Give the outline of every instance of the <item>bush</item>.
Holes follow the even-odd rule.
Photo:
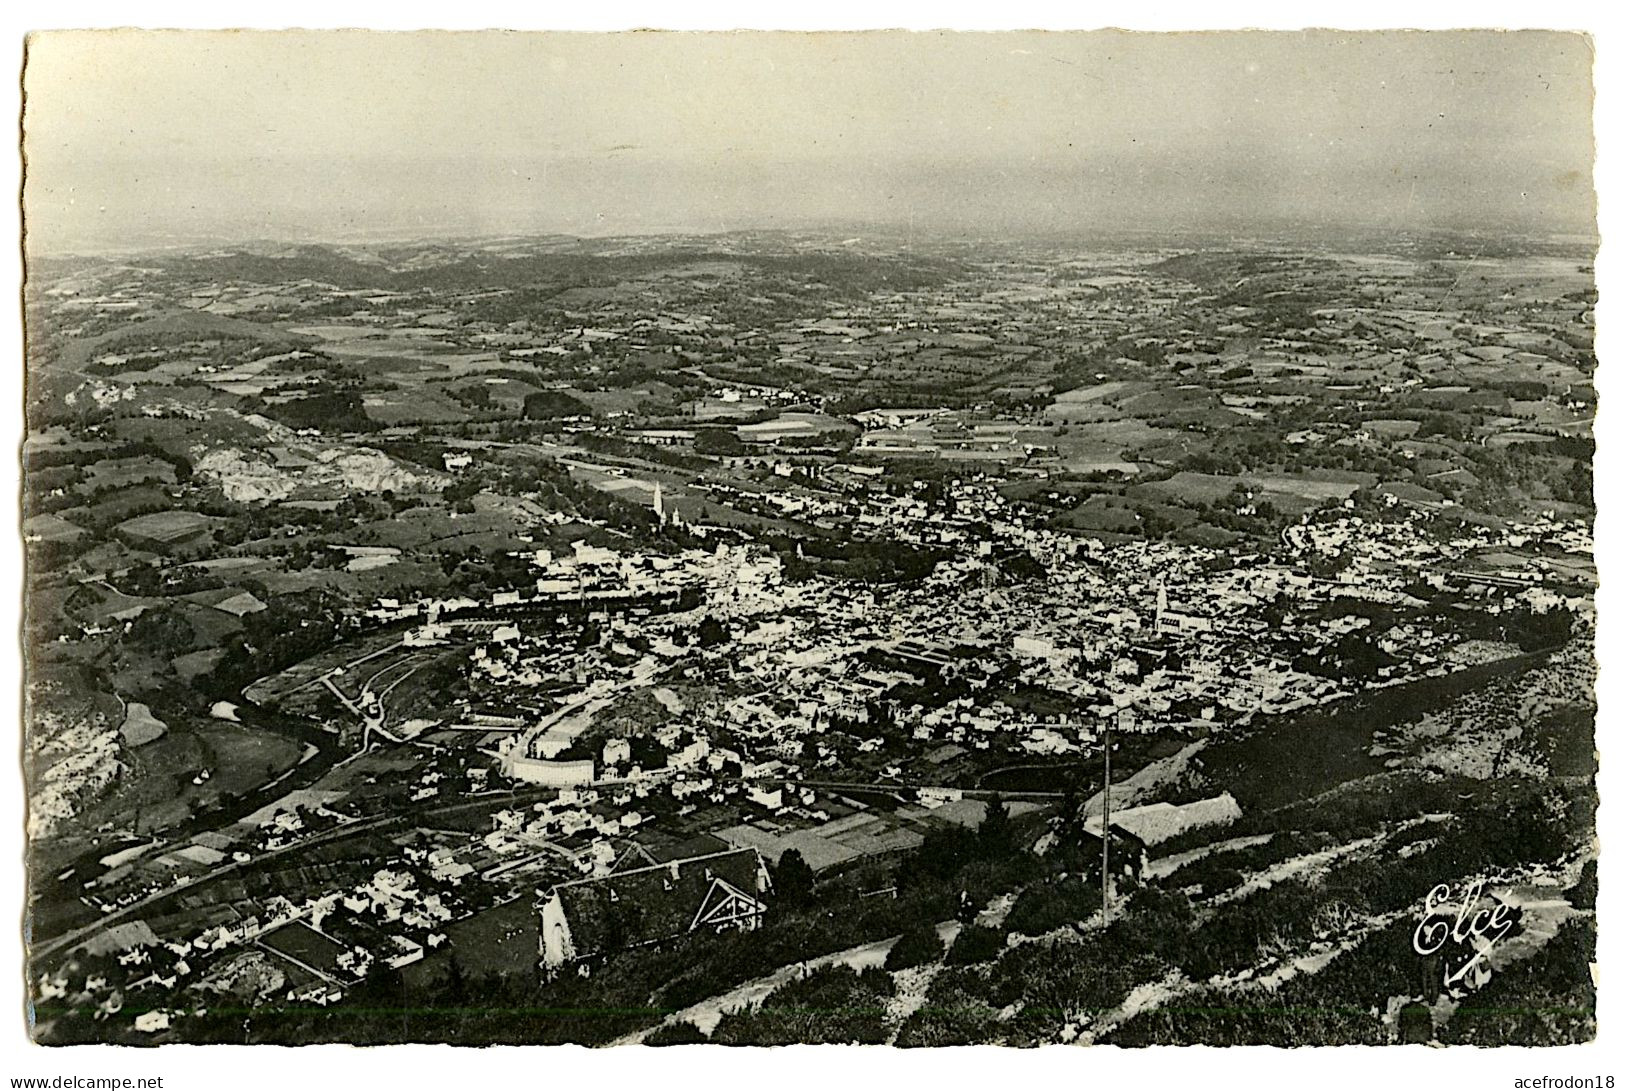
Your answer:
[[[1577,917],[1564,923],[1545,947],[1532,957],[1500,969],[1484,987],[1464,999],[1438,1037],[1442,1043],[1493,1047],[1510,1045],[1527,1046],[1567,1045],[1593,1041],[1597,1037],[1596,994],[1590,967],[1596,955],[1596,923],[1593,918]]]
[[[1315,891],[1302,881],[1286,880],[1243,899],[1228,903],[1200,926],[1186,933],[1179,947],[1157,952],[1172,960],[1193,980],[1234,972],[1258,962],[1269,949],[1301,941],[1309,934],[1319,900]]]
[[[723,1016],[711,1041],[733,1045],[767,1045],[845,1043],[879,1044],[889,1036],[885,1018],[886,1001],[895,992],[891,976],[873,968],[859,972],[846,965],[826,966],[777,988],[757,1007]]]
[[[1598,882],[1597,875],[1597,862],[1594,858],[1586,861],[1577,882],[1567,893],[1570,902],[1574,907],[1582,909],[1595,909]]]
[[[1014,948],[993,967],[989,975],[987,1002],[996,1009],[1014,1005],[1016,1012],[1009,1029],[1012,1045],[1037,1044],[1055,1041],[1065,1025],[1085,1016],[1097,1015],[1116,1009],[1137,985],[1158,979],[1168,970],[1165,963],[1151,955],[1124,953],[1099,933],[1094,933],[1091,942],[1049,945],[1029,944]]]
[[[1246,879],[1242,872],[1234,868],[1216,867],[1203,874],[1199,881],[1203,896],[1212,896],[1241,886]]]
[[[776,909],[756,932],[715,935],[697,932],[667,949],[671,965],[651,970],[647,980],[660,1007],[680,1009],[793,962],[809,959],[901,933],[922,920],[941,920],[951,915],[952,901],[941,885],[922,884],[904,896],[844,901],[826,900],[826,908],[801,911]],[[645,953],[635,959],[621,960],[633,964],[652,964],[654,960]]]
[[[1006,919],[1005,926],[1011,933],[1032,936],[1042,935],[1061,927],[1088,919],[1101,910],[1101,892],[1095,885],[1075,879],[1054,885],[1036,884],[1030,886],[1018,897]]]
[[[982,995],[986,985],[973,976],[976,970],[946,970],[937,976],[927,991],[926,1002],[904,1022],[896,1038],[897,1047],[930,1047],[989,1043],[998,1039],[1003,1031],[997,1012]]]
[[[660,1027],[645,1038],[645,1044],[652,1046],[686,1045],[707,1043],[711,1040],[694,1023],[685,1020]]]
[[[957,937],[947,957],[947,965],[961,966],[988,961],[998,956],[1005,946],[1005,935],[1001,930],[985,926],[973,924],[964,927]]]
[[[944,956],[944,947],[933,926],[925,925],[905,931],[888,953],[883,967],[889,971],[899,971],[939,960]]]

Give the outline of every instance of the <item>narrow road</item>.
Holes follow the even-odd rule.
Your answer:
[[[581,867],[580,855],[562,845],[550,841],[542,843],[542,851],[527,855],[519,859],[502,863],[481,873],[480,878],[487,881],[495,879],[514,871],[519,870],[550,855],[559,857],[574,867]]]
[[[817,780],[797,777],[752,777],[740,779],[753,783],[776,784],[845,792],[895,794],[900,791],[943,787],[945,786],[900,781],[885,783]],[[1053,791],[1033,791],[968,788],[959,790],[967,799],[989,799],[996,797],[1005,800],[1052,800],[1065,798],[1066,793]]]
[[[175,895],[202,887],[271,860],[294,855],[411,820],[453,814],[464,810],[488,808],[494,809],[531,802],[551,789],[531,789],[474,797],[455,802],[409,808],[397,814],[373,817],[326,830],[294,843],[260,853],[247,862],[229,862],[177,884],[160,890],[71,931],[44,941],[35,941],[29,936],[31,962],[44,960],[128,919]]]
[[[327,831],[300,842],[264,852],[245,863],[234,861],[222,864],[207,872],[154,892],[139,900],[105,915],[96,921],[47,941],[31,943],[30,960],[43,960],[123,921],[164,900],[203,885],[223,879],[245,868],[297,851],[307,851],[320,845],[380,828],[395,819],[390,817],[362,821]]]
[[[1026,762],[1010,764],[997,767],[979,775],[977,779],[977,785],[979,789],[988,778],[1009,772],[1033,770],[1046,771],[1079,769],[1089,765],[1101,765],[1101,758],[1095,758],[1064,762]]]

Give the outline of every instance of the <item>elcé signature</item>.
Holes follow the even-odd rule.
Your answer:
[[[1451,943],[1464,948],[1461,955],[1472,954],[1462,964],[1444,976],[1443,985],[1447,988],[1467,980],[1470,973],[1473,978],[1472,984],[1481,983],[1488,974],[1487,958],[1497,943],[1513,931],[1521,915],[1515,907],[1497,902],[1482,907],[1484,879],[1477,879],[1462,889],[1458,900],[1452,897],[1452,885],[1445,883],[1437,884],[1427,895],[1424,914],[1413,935],[1413,948],[1417,954],[1426,957],[1437,953]]]

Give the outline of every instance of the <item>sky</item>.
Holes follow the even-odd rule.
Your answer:
[[[561,232],[589,235],[847,225],[950,234],[1175,230],[1262,232],[1282,228],[1589,232],[1593,223],[1590,42],[1582,35],[1539,32],[879,33],[630,33],[626,34],[82,31],[33,35],[25,72],[25,209],[31,250],[50,254],[235,237],[325,241],[380,237]]]

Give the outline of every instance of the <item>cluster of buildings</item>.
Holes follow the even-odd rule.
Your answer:
[[[381,965],[405,972],[462,943],[472,951],[492,914],[503,914],[504,960],[550,972],[696,931],[757,927],[773,901],[767,862],[791,845],[820,867],[912,846],[934,822],[974,823],[979,811],[967,788],[988,770],[1093,753],[1104,724],[1184,742],[1251,720],[1454,669],[1462,636],[1449,611],[1592,614],[1591,531],[1579,518],[1440,520],[1477,481],[1454,447],[1418,436],[1421,421],[1398,415],[1304,421],[1280,437],[1285,449],[1396,452],[1415,467],[1410,479],[1375,483],[1376,514],[1344,501],[1285,524],[1277,541],[1215,546],[1157,536],[1079,534],[1005,486],[1123,462],[1128,440],[1094,459],[1064,450],[1061,429],[1099,415],[1184,458],[1178,441],[1305,404],[1310,390],[1474,412],[1475,440],[1570,437],[1590,404],[1589,380],[1549,315],[1516,314],[1518,299],[1442,313],[1411,282],[1379,265],[1349,273],[1333,295],[1355,299],[1265,325],[1257,305],[1221,298],[1178,276],[1134,276],[1116,253],[1045,262],[980,262],[969,277],[749,324],[728,315],[729,299],[668,277],[638,299],[574,300],[556,322],[463,316],[446,299],[315,283],[197,288],[185,305],[214,314],[325,311],[358,337],[425,338],[496,368],[534,368],[538,389],[558,389],[645,350],[700,381],[669,420],[622,408],[569,420],[572,430],[641,444],[680,467],[719,426],[739,443],[681,488],[739,517],[723,529],[667,498],[668,484],[624,481],[628,468],[573,464],[616,496],[648,484],[656,519],[684,548],[648,549],[604,533],[523,551],[524,581],[477,594],[384,598],[361,612],[370,624],[399,627],[405,650],[457,659],[458,716],[439,722],[408,708],[387,731],[378,697],[360,701],[379,750],[408,755],[395,770],[350,782],[356,798],[270,813],[249,835],[156,869],[120,860],[86,904],[118,912],[200,871],[287,851],[370,816],[363,790],[397,807],[469,804],[478,820],[454,830],[422,825],[366,860],[314,864],[283,892],[106,928],[37,980],[37,996],[87,1003],[110,1015],[136,995],[331,1003]],[[161,305],[165,290],[122,275],[49,289],[71,337]],[[923,579],[895,581],[805,574],[830,540],[933,555]],[[1163,410],[1047,401],[1080,361],[1143,378]],[[1118,816],[1141,848],[1195,824],[1233,821],[1236,801],[1224,795],[1177,811],[1154,805]],[[210,536],[213,516],[169,511],[136,515],[117,528],[131,545],[165,554]],[[1447,369],[1476,380],[1514,372],[1531,387],[1515,396],[1431,381]],[[753,529],[763,520],[828,534],[774,550]],[[201,605],[239,620],[267,608],[259,597],[235,590]],[[903,373],[953,394],[956,407],[905,404]],[[593,523],[523,498],[528,529]],[[448,475],[473,469],[483,437],[436,455]],[[828,417],[821,380],[873,407]],[[892,790],[902,806],[879,815],[850,785]],[[798,390],[749,373],[820,377]],[[170,1016],[155,1007],[136,1028],[161,1033]],[[910,481],[906,466],[927,461],[934,480]],[[93,361],[107,370],[132,363],[116,352]],[[1209,383],[1160,383],[1165,374],[1205,376]]]

